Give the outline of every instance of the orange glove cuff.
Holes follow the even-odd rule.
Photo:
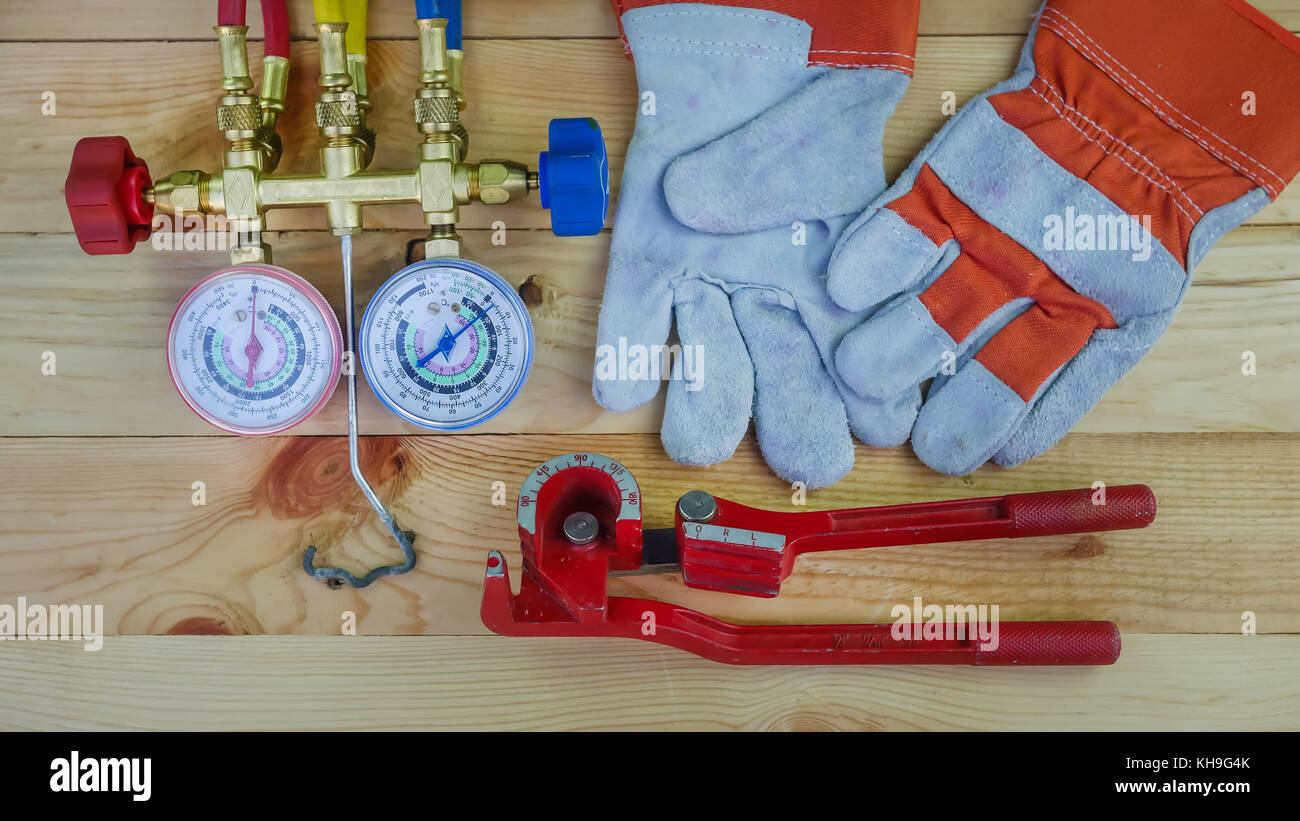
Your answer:
[[[913,72],[920,0],[708,0],[704,5],[759,9],[782,14],[802,20],[810,25],[813,31],[808,61],[810,65],[850,68],[869,67],[895,70],[910,76]],[[660,5],[680,4],[681,0],[611,0],[619,17],[629,10]]]

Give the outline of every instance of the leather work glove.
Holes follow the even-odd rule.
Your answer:
[[[841,385],[832,368],[835,346],[865,315],[837,308],[827,296],[824,275],[832,244],[842,229],[883,191],[882,144],[883,124],[901,98],[911,75],[917,27],[917,0],[722,0],[699,3],[614,0],[641,92],[636,126],[624,169],[599,327],[593,393],[600,405],[620,412],[651,402],[665,379],[669,383],[661,436],[667,454],[680,464],[709,465],[729,458],[754,419],[763,457],[778,475],[814,488],[829,485],[851,470],[862,401]],[[663,355],[674,319],[683,355],[674,361]]]
[[[836,351],[837,370],[847,386],[875,407],[875,428],[861,432],[875,446],[899,445],[909,431],[916,455],[933,469],[952,476],[971,472],[989,459],[1010,467],[1049,450],[1151,347],[1169,324],[1189,285],[1193,268],[1220,238],[1275,198],[1300,169],[1300,40],[1240,0],[1048,0],[1040,12],[1014,76],[968,104],[938,133],[895,185],[844,232],[830,260],[827,285],[835,303],[850,311],[875,310],[870,319],[846,336]]]

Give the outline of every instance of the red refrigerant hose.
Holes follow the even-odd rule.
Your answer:
[[[289,58],[289,32],[286,0],[261,0],[262,11],[265,34],[265,55]],[[218,0],[218,25],[225,26],[246,25],[246,0]]]

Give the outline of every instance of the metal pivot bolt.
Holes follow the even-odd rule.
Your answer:
[[[599,534],[599,522],[593,514],[586,512],[577,512],[568,516],[563,523],[563,531],[565,539],[574,545],[583,546],[593,543]]]
[[[706,522],[712,519],[717,513],[717,503],[713,496],[703,490],[693,490],[686,493],[679,499],[677,507],[679,513],[684,520],[696,522]]]

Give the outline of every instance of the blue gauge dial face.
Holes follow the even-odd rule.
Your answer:
[[[499,412],[517,395],[531,367],[533,334],[527,311],[513,288],[485,267],[462,260],[429,260],[408,267],[391,278],[373,298],[363,318],[360,334],[360,354],[365,375],[376,395],[393,411],[414,424],[433,429],[456,429],[477,425]]]

